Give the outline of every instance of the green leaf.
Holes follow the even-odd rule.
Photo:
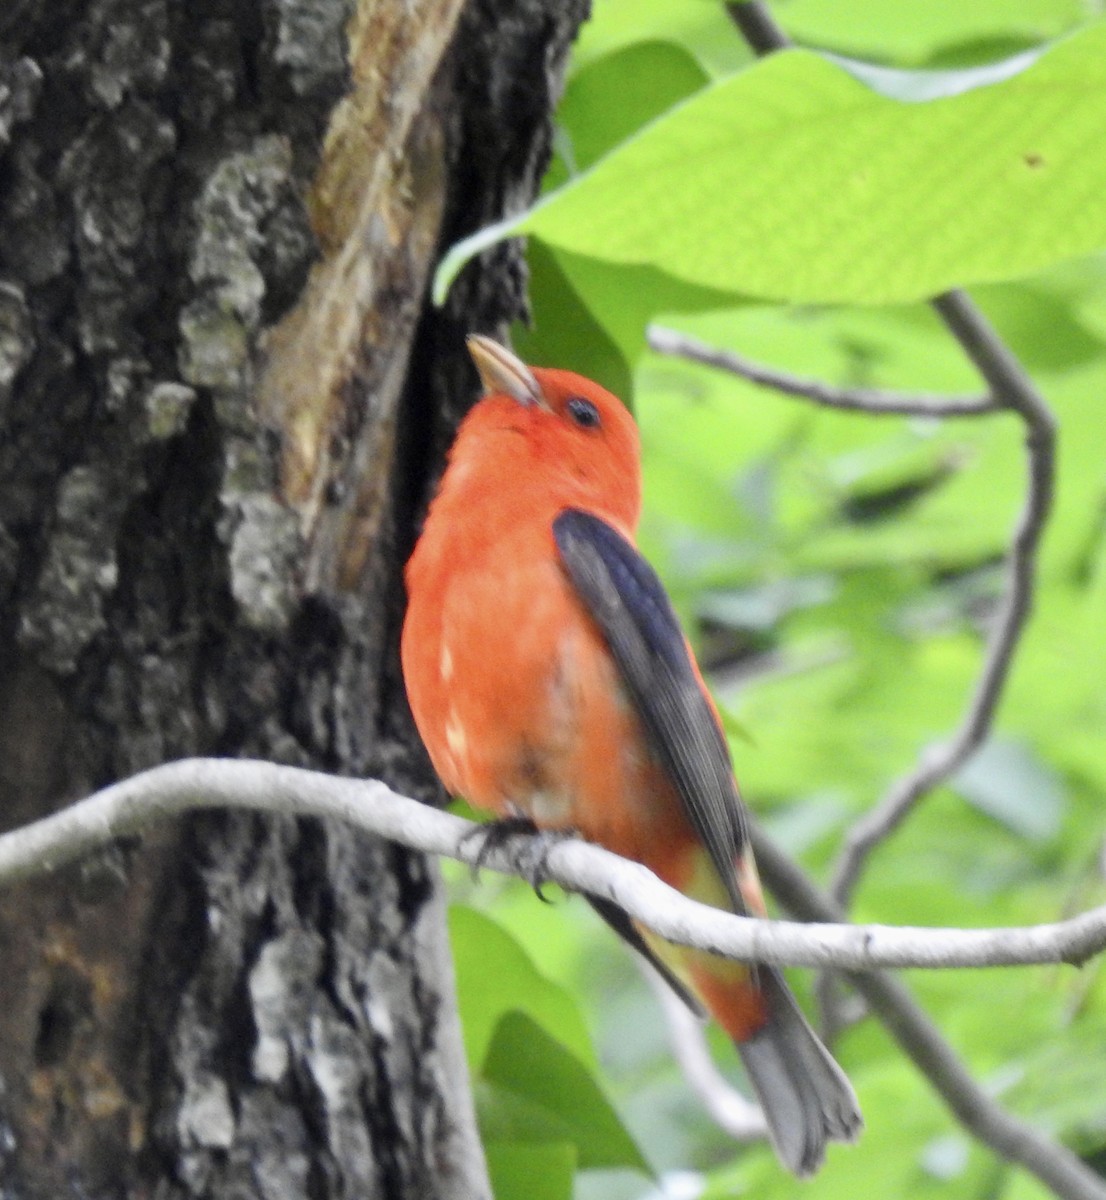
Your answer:
[[[531,243],[528,256],[531,273],[532,321],[530,328],[517,324],[512,328],[512,343],[524,360],[535,365],[563,366],[596,380],[629,403],[633,387],[631,368],[645,348],[645,326],[652,317],[663,311],[693,311],[733,304],[733,296],[691,285],[652,267],[624,267],[555,249],[535,240]]]
[[[710,77],[686,50],[671,42],[650,40],[633,44],[608,55],[580,70],[570,81],[557,114],[558,123],[568,131],[571,143],[571,156],[578,171],[586,169],[641,127],[705,85]]]
[[[531,323],[528,327],[517,323],[512,327],[511,339],[514,349],[526,362],[536,365],[563,365],[600,383],[628,403],[632,394],[632,376],[629,359],[583,300],[563,266],[560,255],[536,240],[529,249]]]
[[[579,70],[613,50],[647,40],[666,40],[685,49],[714,74],[731,71],[750,60],[752,53],[733,25],[724,8],[715,0],[629,0],[599,0],[593,6],[591,17],[584,25],[573,51],[573,68]]]
[[[650,1167],[597,1082],[591,1070],[526,1014],[510,1011],[499,1021],[480,1073],[482,1081],[492,1087],[480,1093],[480,1125],[486,1141],[539,1141],[570,1142],[575,1146],[580,1167],[632,1167],[650,1175]]]
[[[494,1200],[571,1200],[576,1169],[576,1158],[573,1146],[567,1143],[544,1142],[535,1144],[493,1143],[485,1145],[485,1152]]]
[[[449,909],[449,923],[465,1049],[470,1068],[474,1069],[483,1061],[494,1032],[505,1012],[521,1010],[590,1066],[595,1062],[595,1054],[588,1031],[573,997],[537,971],[524,950],[502,927],[485,915],[458,904]]]
[[[452,248],[441,265],[434,289],[439,300],[459,267],[473,254],[505,236],[528,233],[575,253],[624,264],[649,264],[701,286],[796,302],[894,303],[928,297],[954,286],[1012,278],[1106,244],[1106,39],[1106,23],[1097,23],[1055,45],[1013,78],[925,103],[900,103],[867,88],[842,67],[808,50],[776,53],[737,75],[707,87],[629,140],[579,179],[548,196],[527,213],[481,232]]]

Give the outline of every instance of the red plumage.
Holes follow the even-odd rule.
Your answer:
[[[472,338],[469,345],[488,392],[463,421],[407,572],[409,606],[402,639],[403,671],[416,723],[446,789],[498,817],[525,815],[542,829],[569,830],[649,867],[669,885],[717,907],[765,914],[717,713],[659,583],[632,545],[640,507],[640,452],[636,425],[620,401],[590,380],[564,370],[530,369],[490,339]],[[809,1174],[821,1161],[827,1139],[853,1140],[862,1123],[851,1086],[799,1012],[778,971],[731,962],[664,942],[643,929],[641,934],[653,952],[687,983],[735,1040],[761,1101],[781,1160],[798,1174]]]

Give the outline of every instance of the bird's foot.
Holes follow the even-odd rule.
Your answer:
[[[485,866],[488,858],[498,851],[505,850],[511,841],[521,836],[532,837],[538,834],[538,828],[529,817],[521,815],[511,815],[483,823],[465,832],[460,839],[460,846],[479,843],[472,864],[474,876]]]
[[[472,863],[474,877],[494,852],[502,851],[508,855],[520,876],[528,881],[541,901],[550,902],[542,890],[549,879],[547,864],[549,854],[559,842],[574,835],[569,831],[539,829],[529,817],[522,815],[511,815],[484,824],[463,834],[461,845],[480,839],[480,843]]]

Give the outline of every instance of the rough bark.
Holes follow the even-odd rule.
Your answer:
[[[551,103],[584,0],[245,0],[9,0],[0,10],[0,795],[9,828],[155,762],[193,754],[250,755],[384,778],[403,791],[436,794],[408,718],[394,650],[403,601],[399,570],[450,429],[473,394],[461,338],[521,313],[525,278],[517,247],[501,248],[468,270],[441,313],[427,308],[427,278],[441,246],[531,197],[547,154]],[[436,871],[421,857],[317,823],[210,815],[127,845],[0,898],[0,1180],[8,1197],[469,1197],[485,1192],[458,1051]]]

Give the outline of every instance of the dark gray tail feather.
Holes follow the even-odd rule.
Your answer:
[[[743,1063],[763,1110],[773,1145],[781,1162],[798,1177],[813,1175],[823,1161],[827,1140],[854,1142],[863,1125],[856,1095],[848,1079],[807,1022],[779,972],[772,967],[758,967],[758,979],[767,996],[770,1017],[767,1025],[751,1040],[737,1044]]]

